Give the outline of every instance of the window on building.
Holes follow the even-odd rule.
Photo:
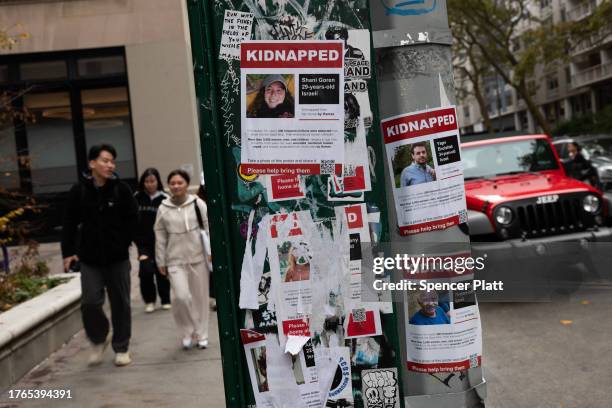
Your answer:
[[[32,195],[45,209],[39,218],[46,223],[42,231],[33,232],[36,237],[55,237],[55,227],[61,223],[62,208],[68,189],[88,169],[87,150],[91,145],[103,142],[113,144],[118,152],[117,171],[123,179],[132,184],[136,182],[136,169],[124,48],[99,49],[39,54],[0,55],[0,96],[3,91],[10,93],[12,109],[27,113],[0,124],[0,187],[28,195]]]
[[[67,70],[66,61],[62,60],[58,60],[54,61],[46,61],[23,63],[20,66],[20,79],[24,81],[47,80],[54,80],[67,78]]]
[[[100,89],[90,89],[81,91],[86,146],[87,150],[92,146],[97,144],[106,143],[113,145],[117,149],[116,171],[123,178],[136,178],[131,126],[130,111],[127,86]]]
[[[27,140],[23,149],[27,149],[28,166],[31,179],[32,193],[36,195],[48,193],[55,193],[67,191],[73,183],[77,181],[78,176],[71,110],[70,96],[68,92],[30,93],[24,96],[24,105],[33,116],[25,125],[25,135]]]
[[[528,130],[529,126],[528,115],[526,111],[520,111],[518,115],[519,115],[519,121],[520,129],[517,130]]]
[[[557,76],[548,76],[546,79],[546,80],[547,89],[550,91],[556,90],[559,86],[559,84]]]
[[[464,118],[469,119],[470,117],[470,107],[468,106],[464,106],[463,108],[463,112]]]
[[[506,107],[509,107],[513,105],[513,96],[511,91],[506,91],[504,94],[504,103]]]
[[[20,186],[19,167],[18,162],[16,140],[14,133],[14,129],[12,125],[7,125],[4,127],[0,127],[0,188],[1,188],[11,191],[17,191]]]
[[[535,96],[537,92],[537,85],[535,81],[533,80],[529,80],[527,83],[527,90],[529,95],[531,96]]]
[[[86,58],[78,59],[77,66],[79,76],[82,77],[103,76],[121,74],[125,74],[125,59],[121,56],[106,56],[108,57]]]
[[[4,65],[0,65],[0,84],[8,82],[8,66]]]

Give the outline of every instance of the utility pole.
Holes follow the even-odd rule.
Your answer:
[[[452,66],[452,37],[449,25],[445,0],[426,0],[422,2],[395,2],[387,0],[370,1],[373,43],[375,54],[380,117],[381,121],[407,113],[454,105],[455,101]],[[439,408],[484,407],[485,384],[480,366],[457,372],[429,374],[410,371],[404,363],[401,374],[405,408]],[[386,195],[387,196],[391,247],[393,253],[405,253],[407,248],[413,248],[415,252],[427,254],[427,248],[436,248],[438,243],[448,243],[447,247],[460,248],[469,248],[469,236],[464,225],[457,225],[443,230],[405,236],[394,226],[398,225],[397,213],[393,209],[394,196],[389,167],[385,167]],[[408,317],[397,307],[399,335],[405,336]],[[400,341],[402,348],[402,362],[407,360],[406,341]],[[385,151],[385,163],[389,160]]]

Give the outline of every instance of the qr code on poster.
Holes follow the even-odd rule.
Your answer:
[[[320,174],[335,174],[335,161],[333,160],[321,160],[320,167]]]
[[[353,164],[345,164],[343,167],[343,176],[346,177],[352,177],[356,176],[356,166]]]
[[[460,210],[458,214],[459,216],[459,222],[460,224],[465,223],[468,221],[467,215],[467,211],[465,210]]]
[[[366,316],[366,312],[364,308],[359,308],[361,309],[353,309],[352,312],[352,318],[353,322],[357,323],[361,323],[366,321],[367,320]]]
[[[473,354],[469,356],[469,362],[470,368],[477,367],[478,367],[478,354]]]

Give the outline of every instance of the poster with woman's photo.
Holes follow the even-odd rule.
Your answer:
[[[283,175],[340,174],[344,160],[344,41],[244,41],[241,45],[241,163],[245,173]]]
[[[274,291],[277,319],[281,344],[284,348],[288,336],[310,337],[310,317],[312,305],[312,281],[313,267],[312,262],[315,255],[310,245],[308,232],[313,226],[309,211],[296,212],[274,215],[271,220],[268,243],[268,254],[273,288],[279,288]]]
[[[395,116],[385,119],[381,123],[386,148],[400,235],[411,235],[445,229],[467,221],[467,216],[462,164],[460,154],[460,142],[455,107],[443,107]]]

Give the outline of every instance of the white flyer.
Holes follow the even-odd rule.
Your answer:
[[[445,229],[467,221],[466,205],[458,126],[456,118],[456,110],[454,106],[420,111],[388,118],[381,122],[392,185],[400,235],[410,235]]]
[[[343,58],[344,50],[342,41],[244,41],[241,45],[241,164],[245,172],[251,174],[290,174],[299,175],[322,174],[341,174],[344,161],[344,67]]]

